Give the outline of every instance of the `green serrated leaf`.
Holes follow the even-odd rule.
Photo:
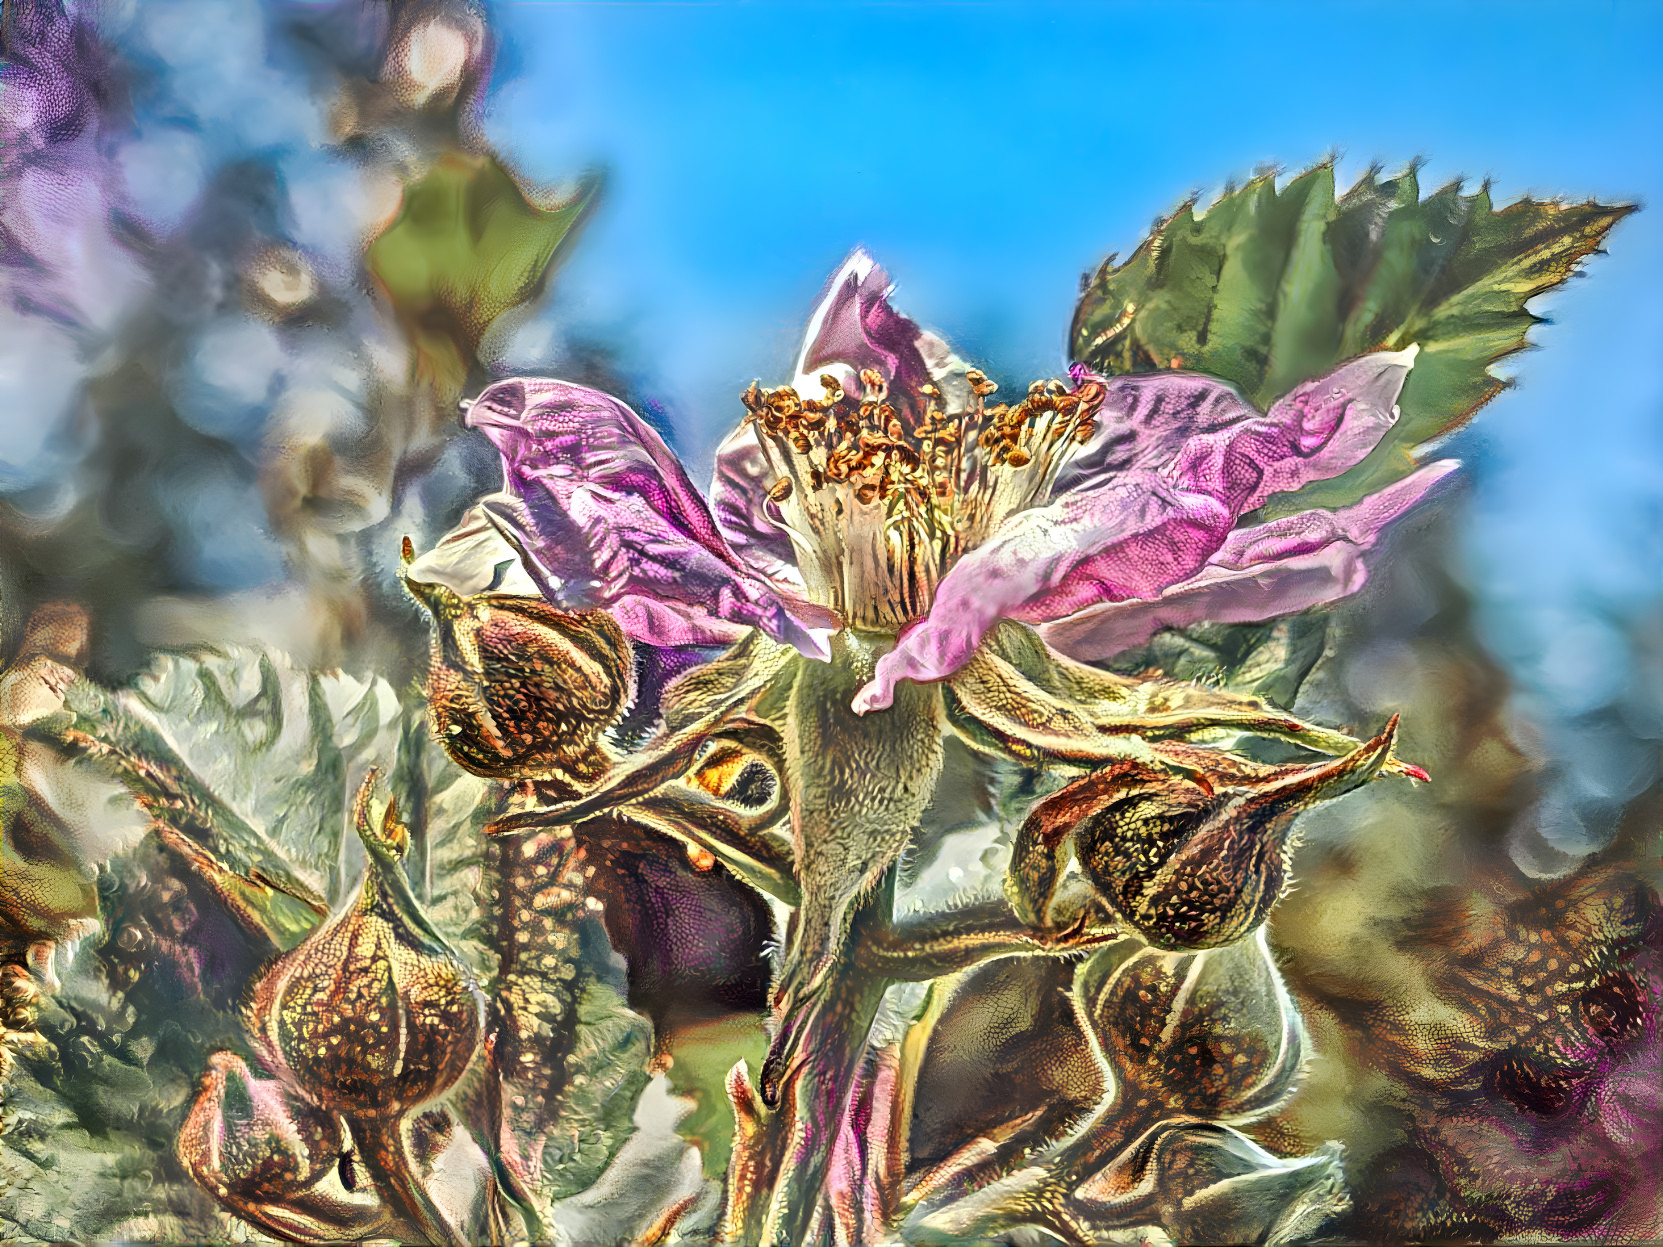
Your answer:
[[[263,735],[252,744],[255,752],[265,752],[274,746],[281,735],[284,721],[281,684],[275,664],[268,653],[261,653],[258,660],[259,690],[239,711],[239,716],[245,720],[257,722],[264,728]]]
[[[1336,201],[1331,162],[1324,162],[1278,188],[1268,174],[1228,192],[1197,218],[1189,202],[1160,224],[1123,265],[1104,264],[1080,300],[1070,335],[1074,356],[1110,373],[1188,367],[1217,375],[1237,385],[1262,408],[1293,386],[1356,354],[1375,349],[1423,348],[1400,399],[1402,418],[1371,456],[1345,475],[1270,502],[1263,519],[1312,506],[1340,507],[1399,479],[1413,469],[1415,449],[1458,426],[1506,385],[1491,370],[1496,361],[1527,346],[1528,300],[1562,284],[1632,206],[1524,199],[1495,212],[1487,188],[1465,195],[1455,182],[1422,199],[1413,168],[1385,182],[1372,169]]]
[[[1269,520],[1307,507],[1341,507],[1395,482],[1414,468],[1417,448],[1461,425],[1507,384],[1490,370],[1497,361],[1527,345],[1528,300],[1562,284],[1632,206],[1524,199],[1495,212],[1486,186],[1466,195],[1456,181],[1422,198],[1414,167],[1386,180],[1373,168],[1335,200],[1332,162],[1324,162],[1277,188],[1274,174],[1263,174],[1222,196],[1198,217],[1188,201],[1152,231],[1125,263],[1104,262],[1077,305],[1070,337],[1073,356],[1106,373],[1187,368],[1224,378],[1264,408],[1293,386],[1367,350],[1422,347],[1401,397],[1399,422],[1367,458],[1342,476],[1272,499],[1254,518]],[[1250,691],[1288,705],[1322,648],[1320,629],[1284,655],[1287,667],[1276,670],[1271,657],[1285,648],[1261,627],[1164,633],[1120,666],[1154,666],[1186,678],[1248,679]]]
[[[1323,164],[1293,180],[1283,194],[1299,207],[1277,288],[1267,369],[1254,394],[1262,406],[1301,381],[1318,374],[1339,358],[1341,292],[1338,271],[1328,243],[1328,232],[1336,214],[1332,165]]]
[[[323,901],[263,836],[201,781],[162,734],[127,711],[115,698],[78,684],[73,731],[84,735],[84,740],[69,739],[68,747],[127,787],[151,816],[207,855],[200,865],[237,893],[281,947],[300,939],[315,923]],[[50,738],[66,744],[54,730]]]
[[[651,1050],[650,1026],[638,1015],[629,1010],[617,992],[603,983],[589,982],[578,1002],[576,1040],[569,1064],[569,1078],[561,1093],[557,1128],[544,1147],[544,1179],[540,1195],[551,1201],[568,1197],[592,1186],[633,1131],[635,1105],[648,1081],[647,1065]]]

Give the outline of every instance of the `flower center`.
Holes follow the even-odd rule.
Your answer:
[[[962,554],[984,541],[1005,517],[1048,500],[1055,477],[1074,449],[1090,440],[1105,392],[1096,380],[1072,390],[1058,380],[1035,382],[1020,403],[986,405],[997,386],[976,369],[965,374],[970,394],[968,409],[948,414],[937,386],[925,384],[904,412],[889,401],[889,383],[877,370],[861,371],[862,397],[853,397],[832,375],[821,375],[822,399],[804,398],[791,386],[762,391],[754,383],[742,397],[765,457],[779,475],[768,495],[795,547],[810,597],[840,613],[851,627],[894,629],[928,612],[938,581]]]

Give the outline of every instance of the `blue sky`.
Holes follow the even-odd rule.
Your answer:
[[[1515,3],[812,4],[501,2],[494,9],[505,46],[487,126],[492,141],[531,179],[550,183],[597,164],[609,170],[608,194],[541,321],[524,327],[509,349],[515,362],[558,366],[562,333],[617,343],[637,389],[662,407],[684,452],[702,467],[750,379],[781,380],[812,296],[850,246],[866,244],[900,281],[899,304],[1009,382],[1059,373],[1079,277],[1111,251],[1129,252],[1152,221],[1184,195],[1275,162],[1292,172],[1333,149],[1342,153],[1342,183],[1369,162],[1424,158],[1423,191],[1457,175],[1493,179],[1498,201],[1529,192],[1653,204],[1620,226],[1587,277],[1539,304],[1538,350],[1510,361],[1522,385],[1493,404],[1454,448],[1469,461],[1473,495],[1462,544],[1487,640],[1519,676],[1523,696],[1565,719],[1621,698],[1628,686],[1622,630],[1659,598],[1663,567],[1663,3]]]

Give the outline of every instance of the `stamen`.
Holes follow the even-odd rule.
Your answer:
[[[859,373],[861,396],[856,400],[829,374],[818,377],[824,397],[804,399],[792,386],[763,391],[754,382],[741,397],[766,459],[779,474],[768,493],[796,547],[808,591],[857,626],[897,627],[927,611],[939,579],[963,553],[985,539],[1006,516],[1048,500],[1057,471],[1076,447],[1089,439],[1104,390],[1094,381],[1071,391],[1062,381],[1036,382],[1018,404],[987,407],[984,401],[998,387],[977,369],[965,374],[972,398],[968,411],[943,412],[941,390],[928,382],[906,397],[905,412],[890,401],[891,383],[874,368]]]

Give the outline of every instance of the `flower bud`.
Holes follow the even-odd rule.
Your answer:
[[[345,1114],[394,1115],[435,1098],[455,1083],[470,1064],[479,1044],[484,1000],[473,978],[421,912],[400,865],[409,836],[390,806],[379,832],[371,827],[367,807],[376,772],[371,771],[360,788],[355,808],[356,827],[369,852],[369,872],[357,899],[345,912],[277,959],[255,986],[250,1025],[267,1057],[290,1070],[299,1086],[322,1107]]]
[[[604,611],[564,611],[539,598],[490,591],[463,597],[445,584],[420,581],[406,573],[405,587],[432,615],[433,632],[428,692],[431,720],[436,735],[456,763],[472,773],[486,778],[588,784],[598,778],[609,764],[599,737],[625,710],[632,696],[633,656],[627,638]]]
[[[241,1058],[225,1051],[213,1054],[183,1126],[176,1147],[179,1159],[201,1187],[236,1215],[286,1239],[315,1242],[367,1237],[383,1229],[386,1217],[379,1199],[355,1180],[341,1181],[341,1174],[353,1174],[349,1140],[338,1118],[315,1107],[279,1081],[255,1078]]]
[[[1013,858],[1012,890],[1022,893],[1021,872],[1068,839],[1082,869],[1124,922],[1150,943],[1164,949],[1216,948],[1241,939],[1263,923],[1287,884],[1292,821],[1299,812],[1365,784],[1389,761],[1397,723],[1395,717],[1381,735],[1341,757],[1310,766],[1262,766],[1238,761],[1214,783],[1206,776],[1188,777],[1125,761],[1076,781],[1036,805],[1018,840],[1037,847],[1035,855]]]
[[[1105,949],[1078,971],[1074,988],[1080,1020],[1091,1030],[1113,1077],[1123,1110],[1163,1116],[1178,1113],[1216,1120],[1240,1120],[1263,1115],[1287,1097],[1295,1087],[1306,1049],[1303,1027],[1273,961],[1262,928],[1255,937],[1216,949],[1172,953],[1144,945],[1127,956],[1125,945]]]
[[[1070,1209],[1073,1222],[1099,1241],[1109,1241],[1114,1232],[1158,1224],[1165,1233],[1160,1241],[1184,1243],[1291,1243],[1305,1241],[1329,1219],[1349,1208],[1340,1145],[1330,1141],[1308,1155],[1286,1158],[1277,1157],[1240,1132],[1218,1123],[1178,1120],[1161,1122],[1075,1190]],[[1152,1241],[1145,1230],[1138,1239]]]

